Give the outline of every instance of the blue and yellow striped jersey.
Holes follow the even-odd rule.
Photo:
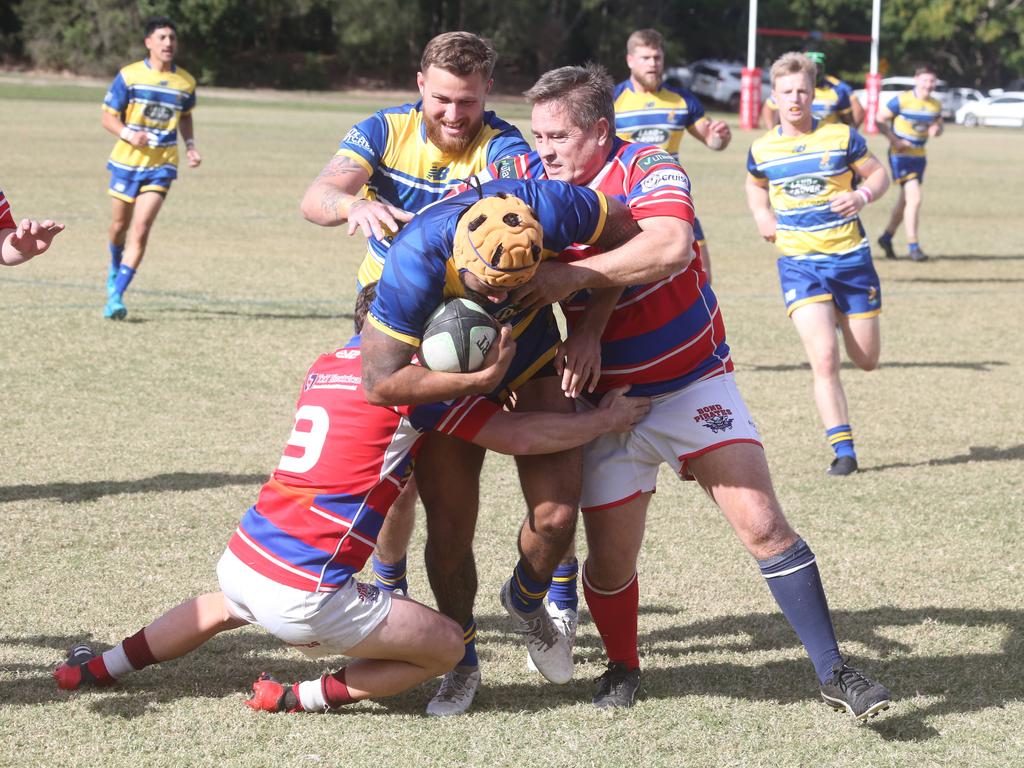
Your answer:
[[[768,188],[770,201],[777,220],[776,245],[785,256],[801,259],[825,259],[852,254],[866,245],[865,233],[858,216],[844,217],[830,210],[832,198],[853,189],[854,169],[872,157],[862,136],[850,126],[843,124],[825,124],[815,121],[811,132],[797,136],[784,136],[778,126],[753,142],[748,157],[748,172],[760,184]]]
[[[530,148],[517,128],[487,111],[477,139],[459,155],[450,155],[433,145],[426,136],[421,102],[379,111],[352,127],[342,141],[337,155],[350,158],[364,167],[371,176],[363,192],[370,199],[381,200],[407,211],[415,213],[443,197],[457,184],[502,158],[530,152]],[[375,238],[368,239],[368,254],[359,270],[358,281],[362,286],[379,278],[392,238],[388,237],[382,241]]]
[[[826,124],[844,122],[843,118],[852,114],[852,107],[851,103],[852,91],[849,85],[835,77],[829,75],[825,77],[826,85],[822,87],[816,87],[812,104],[812,113],[815,119]],[[772,110],[779,109],[773,97],[769,96],[765,104]]]
[[[926,143],[929,137],[929,128],[941,119],[942,105],[933,95],[924,100],[917,97],[914,90],[909,90],[892,98],[885,106],[893,115],[893,132],[900,138],[904,139],[914,145],[911,149],[892,149],[893,154],[913,156],[924,156]]]
[[[697,98],[687,90],[664,84],[655,94],[635,91],[631,79],[616,85],[614,93],[614,106],[616,114],[615,132],[621,139],[635,143],[659,146],[672,154],[678,159],[679,147],[688,127],[698,122],[705,114],[703,107]]]
[[[107,169],[140,174],[159,167],[175,169],[178,161],[177,128],[181,116],[189,114],[196,104],[196,80],[181,67],[174,66],[170,72],[159,72],[151,68],[147,59],[122,67],[104,97],[103,109],[117,115],[132,130],[145,130],[150,136],[150,146],[137,148],[122,140],[117,140],[107,165]]]

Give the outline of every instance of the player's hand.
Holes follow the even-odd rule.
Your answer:
[[[128,140],[127,138],[128,143],[137,148],[143,148],[149,145],[150,137],[148,133],[142,129],[138,131],[134,131],[130,134]]]
[[[777,225],[775,216],[769,212],[760,216],[755,216],[755,220],[759,233],[767,242],[774,243],[776,240],[776,235]]]
[[[725,121],[719,120],[710,122],[706,144],[712,149],[716,151],[724,150],[729,144],[731,140],[731,130],[729,126]]]
[[[943,124],[940,122],[936,122],[929,126],[928,132],[929,136],[933,138],[938,136],[942,134],[943,130]]]
[[[651,399],[647,397],[626,397],[625,394],[629,389],[628,385],[608,391],[601,399],[598,408],[607,411],[611,422],[613,431],[624,432],[632,430],[647,415],[651,407]]]
[[[570,284],[571,268],[566,265],[554,260],[546,260],[540,264],[532,279],[524,285],[513,290],[510,295],[513,303],[522,311],[526,312],[538,309],[556,302],[576,291]]]
[[[573,332],[558,348],[555,359],[555,367],[561,378],[562,390],[566,397],[575,398],[585,390],[592,393],[596,387],[601,375],[601,350],[600,337],[593,334]]]
[[[186,149],[186,155],[188,162],[189,168],[198,168],[202,161],[202,158],[199,152],[194,147]]]
[[[894,135],[893,136],[890,142],[893,149],[898,150],[903,150],[912,149],[914,145],[909,141]]]
[[[833,199],[830,205],[830,210],[835,213],[845,217],[850,217],[855,215],[866,205],[866,201],[864,197],[855,191],[841,193]]]
[[[515,354],[516,344],[512,336],[511,326],[501,325],[499,329],[499,334],[485,356],[482,366],[475,374],[480,380],[480,392],[489,392],[500,386],[513,360]]]
[[[392,205],[364,198],[357,200],[350,205],[348,211],[348,227],[347,234],[351,236],[359,229],[367,239],[374,237],[380,240],[390,235],[396,234],[404,223],[412,220],[414,214],[403,210]]]
[[[12,234],[9,243],[22,255],[29,258],[40,254],[47,250],[55,237],[65,229],[65,225],[57,223],[48,219],[41,222],[25,218],[21,220]]]

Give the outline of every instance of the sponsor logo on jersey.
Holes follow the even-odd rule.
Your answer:
[[[655,144],[661,144],[667,141],[669,137],[669,132],[665,129],[654,127],[647,127],[636,131],[631,135],[631,140],[638,143]]]
[[[146,106],[143,114],[149,120],[157,122],[165,122],[171,119],[174,113],[172,108],[162,104],[151,103]]]
[[[361,380],[360,376],[348,374],[322,373],[310,373],[307,378],[304,388],[305,391],[317,389],[334,389],[355,390],[359,385]]]
[[[451,168],[447,166],[432,165],[430,169],[427,173],[427,178],[433,181],[442,181],[446,179]]]
[[[920,121],[912,124],[914,130],[919,133],[924,133],[928,131],[930,126],[929,122]]]
[[[809,198],[822,194],[825,190],[827,186],[825,180],[815,176],[803,176],[794,179],[783,185],[783,191],[791,197],[798,198]]]
[[[515,306],[511,305],[500,309],[493,313],[492,316],[498,323],[504,323],[518,313],[519,309]]]
[[[679,187],[689,191],[690,187],[689,179],[682,170],[664,169],[655,172],[645,177],[641,182],[641,191],[647,192],[654,188],[665,185]]]
[[[360,356],[362,350],[356,349],[340,349],[335,352],[335,357],[339,359],[348,359],[346,360],[354,359]]]
[[[664,163],[672,165],[681,168],[676,158],[666,152],[658,152],[644,156],[638,160],[637,165],[641,170],[646,171],[656,165]]]
[[[693,417],[695,422],[699,423],[708,428],[714,433],[723,432],[732,429],[733,423],[732,411],[718,404],[697,408],[697,414]]]
[[[806,149],[806,145],[800,144],[802,145],[798,145],[792,150],[794,154],[798,154],[803,153]]]
[[[823,155],[820,162],[820,168],[825,169],[830,168],[831,164],[830,160],[831,158],[830,153],[827,149]]]
[[[497,174],[496,178],[504,179],[511,178],[518,178],[515,162],[512,158],[504,158],[496,163],[496,170]]]
[[[342,144],[349,144],[360,148],[372,154],[373,149],[365,135],[354,126],[348,132],[342,141]]]

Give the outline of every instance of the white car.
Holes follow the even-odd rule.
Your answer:
[[[886,106],[891,99],[903,92],[913,89],[914,85],[914,77],[894,76],[882,78],[879,99],[879,107]],[[942,112],[944,119],[953,117],[955,110],[950,92],[945,81],[938,79],[933,95],[942,104]],[[866,89],[858,89],[852,93],[866,108],[867,102]]]
[[[741,62],[712,59],[697,60],[685,68],[691,77],[689,88],[697,95],[726,106],[732,111],[738,111],[740,104],[741,78],[744,66]],[[762,102],[767,98],[771,90],[768,70],[762,70]]]
[[[956,112],[955,122],[967,126],[976,126],[980,125],[999,126],[1024,127],[1024,90],[1014,92],[1004,92],[999,95],[978,101],[973,101],[966,103]]]

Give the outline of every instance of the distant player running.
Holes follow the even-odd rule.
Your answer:
[[[896,96],[879,109],[876,125],[890,142],[889,159],[893,179],[900,185],[900,195],[885,231],[878,241],[887,258],[895,259],[896,255],[892,245],[892,238],[902,222],[905,226],[910,260],[923,262],[928,257],[919,245],[919,214],[922,201],[922,186],[926,165],[925,146],[929,138],[941,135],[943,128],[941,103],[932,95],[937,82],[935,71],[929,65],[916,69],[914,88]]]
[[[41,221],[30,219],[14,220],[10,204],[0,188],[0,265],[13,266],[23,263],[47,250],[55,237],[64,229],[64,225],[49,219]]]
[[[590,414],[508,413],[486,398],[468,395],[445,403],[387,408],[368,405],[363,392],[361,342],[358,335],[342,348],[320,357],[307,372],[298,401],[291,436],[275,471],[239,524],[216,568],[221,589],[184,602],[99,656],[81,645],[53,674],[61,689],[111,685],[127,674],[187,654],[220,632],[257,623],[282,641],[313,658],[344,654],[357,659],[338,671],[292,685],[283,685],[266,674],[254,683],[249,708],[275,712],[326,711],[358,700],[394,695],[452,668],[463,655],[463,632],[456,622],[419,603],[355,580],[371,554],[378,531],[408,477],[424,431],[436,430],[503,453],[532,454],[570,449],[609,430],[630,430],[650,408],[647,398],[624,398],[622,388],[603,398],[600,408]],[[456,375],[466,390],[488,391],[499,384],[514,356],[516,347],[506,327],[481,371]],[[362,292],[356,310],[357,333],[374,294],[372,286]]]
[[[727,122],[706,118],[703,106],[692,92],[663,82],[664,64],[663,37],[655,29],[642,29],[632,33],[627,41],[627,62],[631,78],[618,84],[613,92],[616,117],[615,131],[620,138],[635,143],[657,145],[680,160],[679,149],[686,132],[710,149],[721,152],[730,144],[731,132]],[[711,281],[711,265],[708,245],[699,219],[694,218],[694,241],[700,246],[703,269]]]
[[[119,137],[107,165],[112,175],[108,192],[112,199],[112,221],[109,231],[110,264],[107,282],[108,297],[103,317],[121,321],[128,315],[123,298],[144,257],[150,232],[177,172],[178,155],[177,138],[179,127],[185,143],[189,168],[198,168],[202,159],[195,146],[192,113],[196,102],[194,77],[174,63],[178,45],[176,25],[167,17],[156,17],[146,22],[144,43],[148,52],[148,58],[122,68],[104,97],[102,122],[104,129]]]
[[[823,124],[813,117],[812,106],[815,65],[801,53],[786,53],[771,68],[773,95],[780,107],[781,125],[754,141],[748,156],[747,201],[761,235],[782,252],[777,264],[786,309],[802,341],[812,370],[815,402],[835,457],[827,472],[835,477],[853,474],[858,468],[846,397],[840,381],[840,357],[836,329],[840,328],[849,359],[862,370],[872,370],[879,364],[881,288],[858,212],[887,190],[890,182],[883,166],[871,155],[863,138],[853,128],[841,123]]]

